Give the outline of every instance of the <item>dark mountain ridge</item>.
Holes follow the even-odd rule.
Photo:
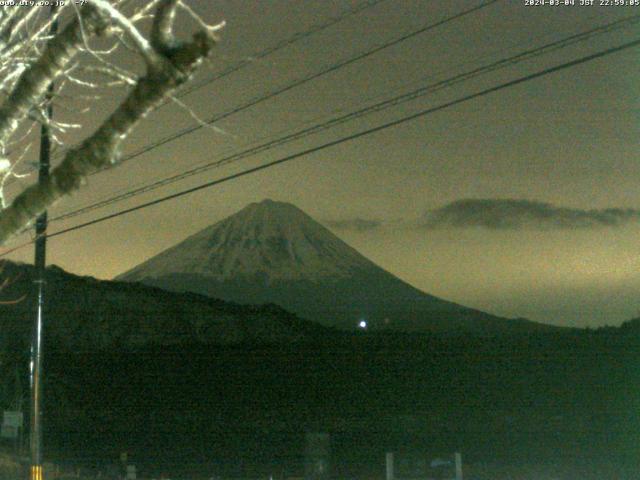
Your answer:
[[[292,470],[301,459],[304,431],[329,431],[333,437],[335,469],[344,468],[342,478],[355,478],[348,472],[364,471],[397,446],[415,445],[445,452],[460,449],[469,464],[488,458],[517,462],[547,460],[593,470],[593,465],[615,463],[612,473],[592,478],[625,478],[617,472],[637,464],[638,422],[638,337],[631,328],[596,330],[547,330],[509,335],[451,335],[385,331],[337,331],[302,320],[276,306],[242,306],[191,293],[178,294],[135,283],[103,281],[68,274],[55,266],[47,270],[47,303],[45,329],[44,421],[48,456],[103,465],[116,462],[121,451],[127,451],[149,477],[168,471],[205,479],[213,471],[237,476],[268,475],[275,459]],[[28,338],[33,319],[33,267],[5,262],[2,276],[12,281],[1,293],[3,300],[26,298],[14,304],[0,304],[1,357],[0,399],[5,407],[27,392]],[[22,386],[14,384],[15,372],[20,372]]]
[[[248,343],[291,342],[321,335],[331,330],[298,318],[275,305],[250,306],[231,303],[192,293],[176,293],[140,284],[97,280],[91,277],[78,277],[52,265],[46,272],[45,307],[46,323],[44,332],[49,345],[74,350],[129,350],[152,344],[167,345],[186,343],[230,344]],[[0,266],[3,276],[10,282],[0,293],[0,306],[0,327],[14,343],[28,340],[35,308],[34,267],[5,261]]]

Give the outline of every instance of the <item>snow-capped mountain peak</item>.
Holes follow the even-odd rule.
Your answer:
[[[197,233],[178,244],[121,276],[122,279],[131,280],[175,274],[193,274],[206,276],[221,281],[237,278],[259,278],[267,282],[278,280],[317,280],[340,277],[371,267],[372,263],[302,211],[290,203],[265,200],[259,203],[252,203],[237,213]]]
[[[364,325],[368,328],[380,328],[410,331],[440,331],[455,332],[470,331],[491,332],[538,328],[533,322],[511,320],[500,318],[435,297],[416,289],[370,261],[295,206],[288,203],[266,200],[247,206],[237,213],[201,231],[118,277],[119,280],[140,282],[174,291],[190,291],[243,304],[274,303],[302,317],[328,326],[349,329]]]

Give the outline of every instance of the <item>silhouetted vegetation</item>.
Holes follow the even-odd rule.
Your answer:
[[[262,474],[299,467],[304,431],[330,431],[336,472],[342,479],[380,469],[385,450],[416,449],[438,453],[461,451],[475,478],[484,478],[482,465],[499,464],[504,472],[532,464],[565,470],[614,472],[606,478],[622,478],[639,461],[640,427],[640,344],[636,319],[618,328],[545,332],[533,334],[469,336],[380,332],[340,332],[313,326],[273,306],[241,307],[194,295],[177,296],[192,307],[206,305],[210,312],[207,321],[215,324],[217,315],[228,319],[216,332],[239,331],[222,342],[212,334],[196,335],[179,304],[162,297],[167,294],[154,288],[75,278],[65,274],[66,290],[53,300],[46,333],[45,434],[48,455],[62,461],[101,465],[116,462],[121,451],[129,451],[135,462],[152,475],[162,470],[194,475],[212,471],[238,475]],[[1,307],[4,333],[11,329],[17,336],[5,338],[2,361],[6,372],[20,371],[26,383],[27,347],[27,305]],[[147,296],[147,305],[174,305],[129,318],[125,299]],[[95,314],[95,324],[88,319],[67,318],[84,301]],[[188,334],[168,342],[156,333],[189,326]],[[109,335],[126,339],[131,332],[149,332],[137,342],[114,341]],[[100,348],[90,349],[77,338],[106,340]],[[7,374],[3,400],[6,405],[14,391]],[[121,294],[119,316],[109,310],[112,299]],[[23,313],[7,316],[9,308]],[[279,335],[269,335],[269,328],[279,330]],[[93,282],[97,290],[86,289]]]

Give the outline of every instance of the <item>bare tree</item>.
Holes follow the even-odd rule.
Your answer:
[[[15,6],[0,6],[0,198],[2,205],[0,212],[0,245],[27,226],[32,220],[62,197],[80,188],[89,174],[117,164],[120,147],[135,126],[151,111],[170,97],[174,91],[191,79],[198,68],[210,53],[217,40],[215,34],[224,24],[209,25],[182,0],[87,0],[79,5],[72,1],[64,2],[51,17],[47,8],[19,6],[17,1]],[[4,194],[4,185],[19,174],[19,164],[33,142],[33,128],[44,122],[49,128],[57,145],[65,144],[65,138],[86,130],[86,126],[81,129],[83,109],[77,105],[77,101],[96,102],[96,91],[105,88],[124,88],[121,102],[100,125],[62,153],[60,162],[45,184],[28,186],[7,205]],[[68,110],[74,108],[80,118],[77,122],[57,122],[47,118],[46,109],[51,100],[64,104],[66,98]],[[191,20],[195,31],[189,40],[180,40],[173,34],[178,13]],[[117,60],[132,55],[141,60],[138,75],[130,64],[122,67]],[[56,20],[61,24],[58,33],[50,34],[50,24]],[[52,95],[48,88],[53,82],[56,86]],[[78,94],[80,88],[93,93]]]

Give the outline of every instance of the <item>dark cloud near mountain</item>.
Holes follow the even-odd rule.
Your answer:
[[[456,228],[479,227],[496,230],[513,229],[580,229],[602,227],[616,227],[635,222],[640,222],[640,210],[614,208],[586,210],[554,206],[549,203],[518,199],[462,199],[426,213],[419,225],[425,228],[443,228],[452,227]]]
[[[337,230],[362,232],[374,230],[382,226],[382,222],[377,220],[357,218],[341,220],[328,220],[323,223],[328,227]]]

